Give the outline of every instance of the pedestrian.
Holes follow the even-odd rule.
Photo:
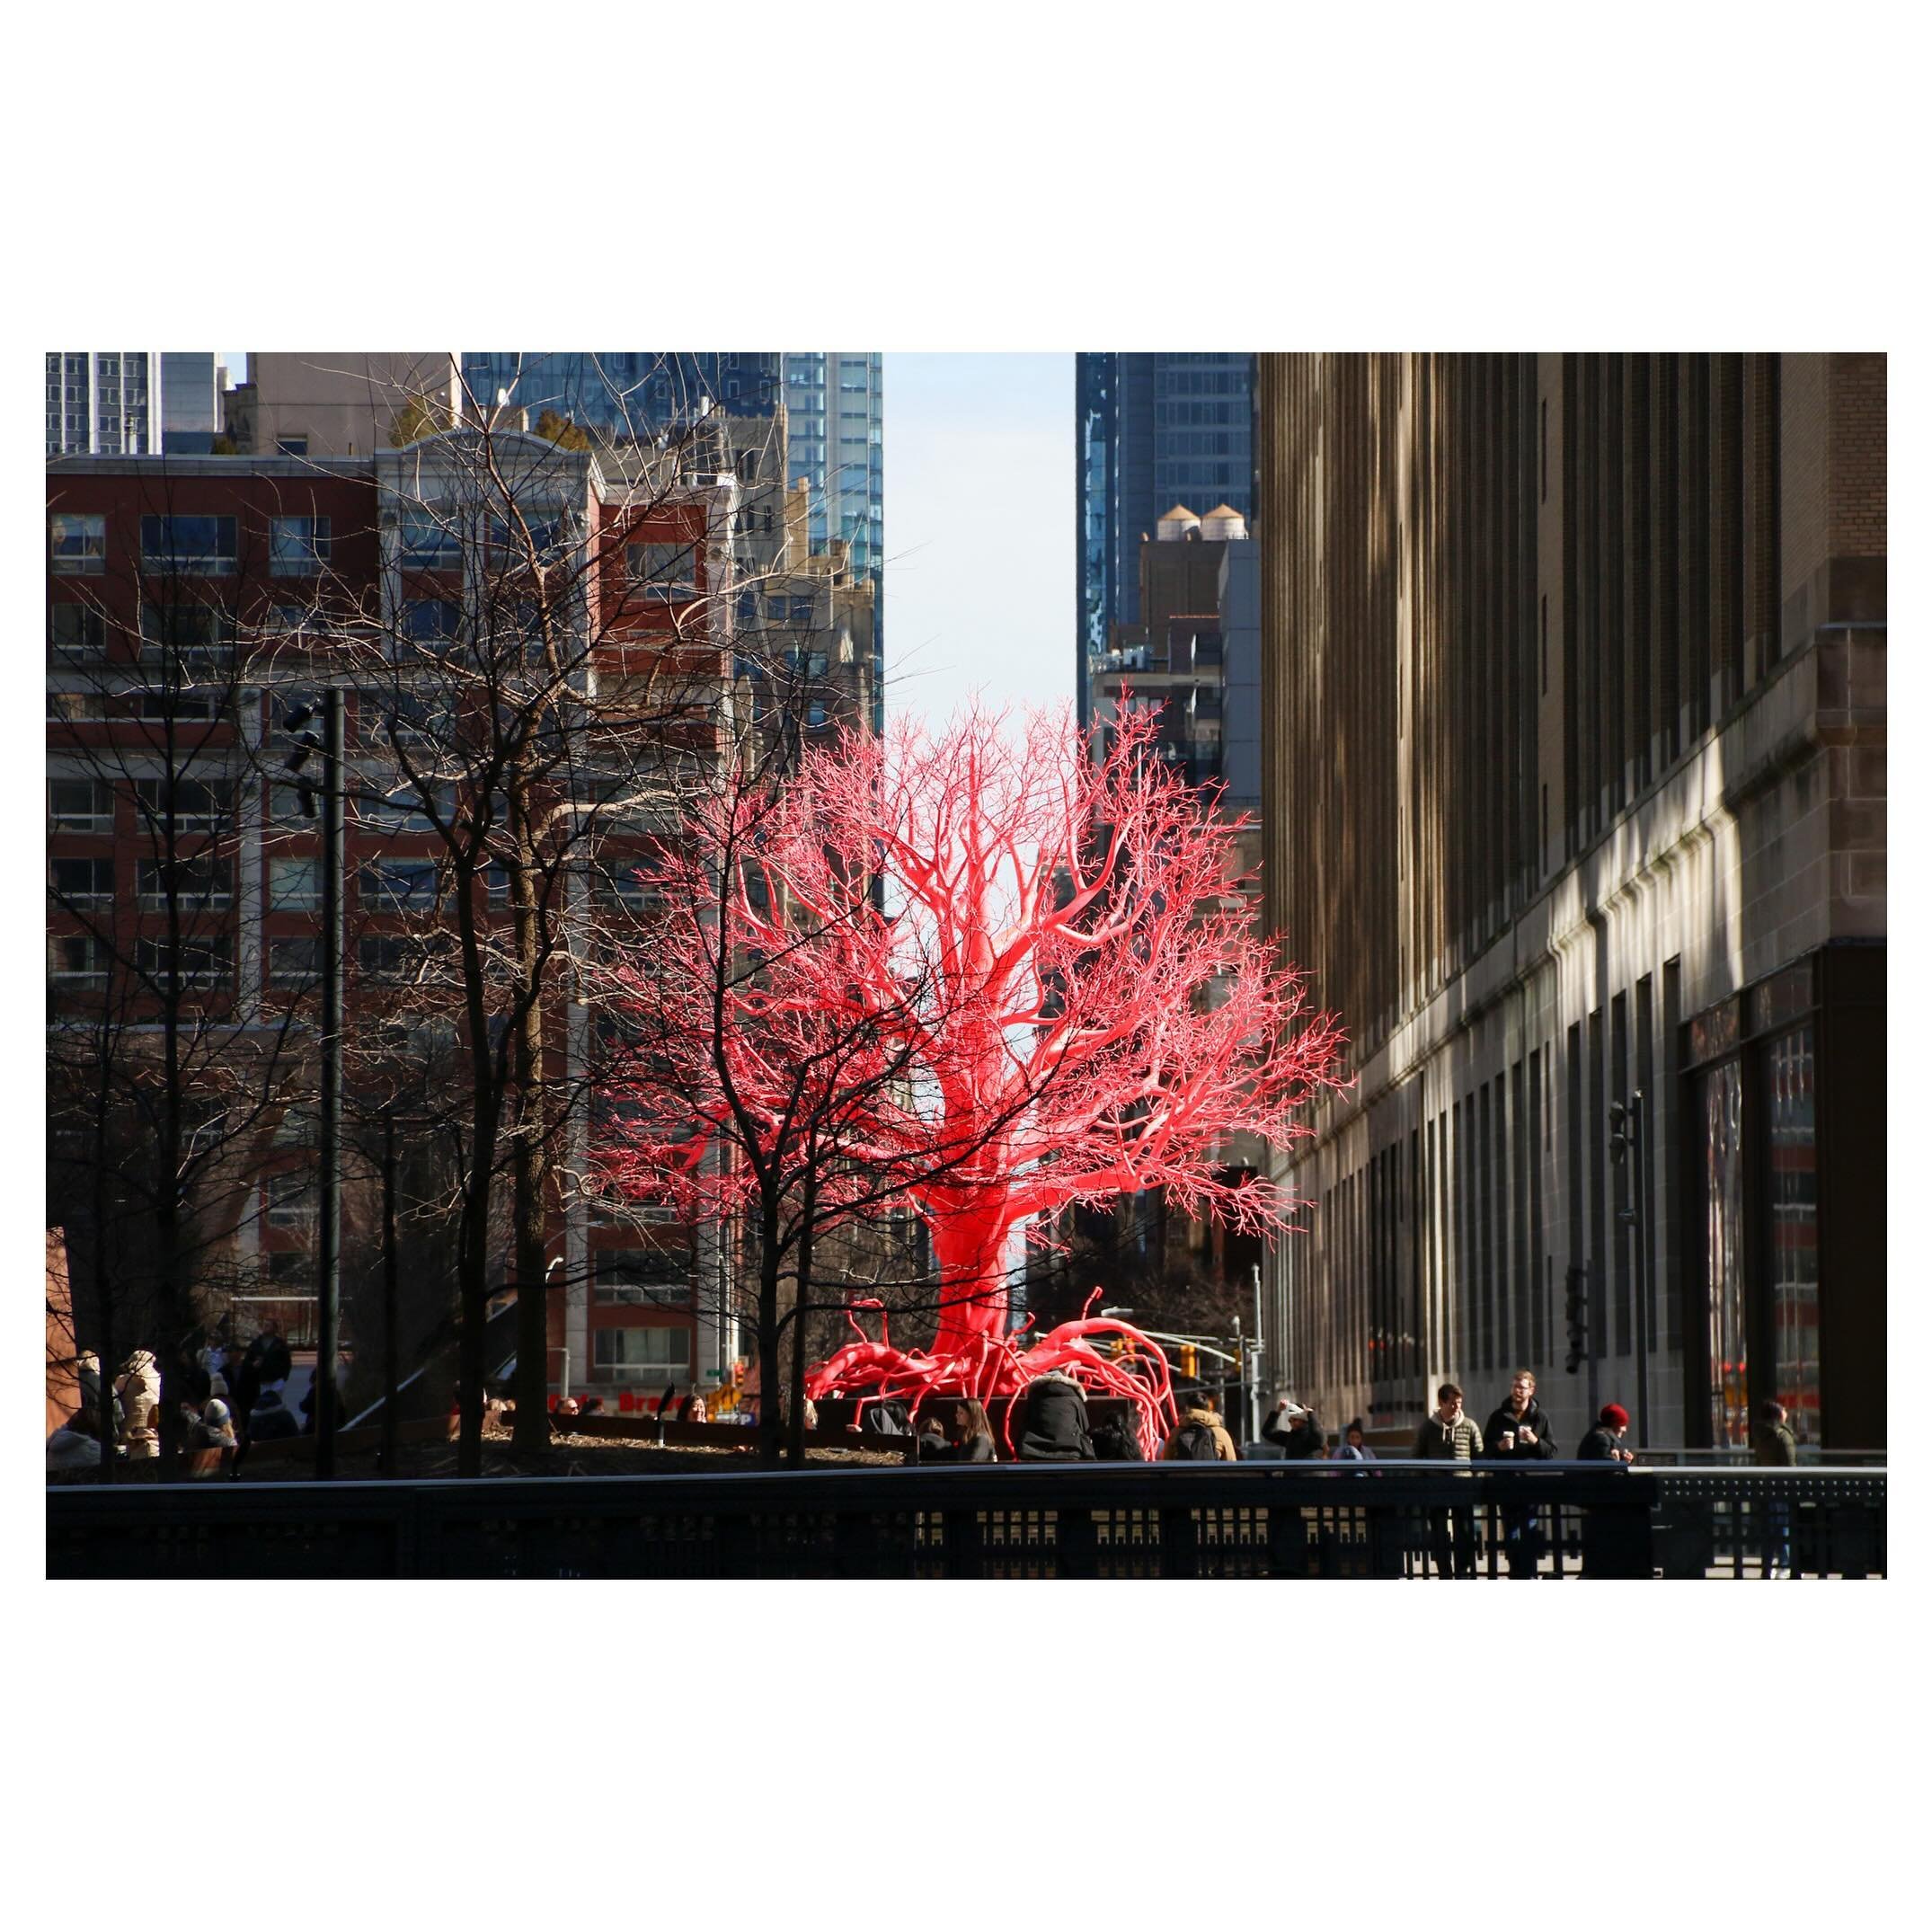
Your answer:
[[[98,1433],[102,1396],[101,1367],[98,1354],[91,1350],[80,1352],[76,1364],[77,1379],[81,1402],[81,1414],[86,1421],[87,1426]],[[118,1444],[124,1432],[125,1420],[124,1406],[117,1395],[112,1400],[112,1438]]]
[[[303,1432],[297,1414],[284,1405],[279,1386],[263,1386],[247,1419],[247,1434],[251,1443],[295,1438]]]
[[[1483,1453],[1489,1458],[1519,1461],[1552,1459],[1556,1454],[1556,1446],[1546,1416],[1535,1400],[1536,1377],[1528,1369],[1516,1370],[1511,1381],[1510,1397],[1492,1414],[1484,1429]]]
[[[1798,1445],[1784,1406],[1774,1398],[1765,1398],[1756,1406],[1757,1422],[1752,1440],[1753,1463],[1766,1468],[1796,1467]],[[1791,1563],[1791,1520],[1789,1498],[1768,1493],[1760,1499],[1760,1550],[1763,1575],[1769,1580],[1782,1573],[1793,1579],[1797,1573]]]
[[[1603,1461],[1623,1465],[1634,1462],[1634,1453],[1619,1446],[1629,1424],[1628,1413],[1621,1405],[1612,1402],[1602,1406],[1596,1424],[1582,1438],[1577,1449],[1577,1460]]]
[[[131,1459],[153,1459],[160,1454],[157,1413],[162,1395],[158,1365],[151,1351],[135,1350],[124,1362],[114,1389],[126,1416],[121,1438]]]
[[[1359,1417],[1351,1421],[1345,1427],[1343,1442],[1335,1449],[1333,1459],[1340,1461],[1371,1462],[1378,1459],[1374,1451],[1366,1446],[1364,1422]]]
[[[1280,1445],[1287,1460],[1298,1460],[1315,1458],[1318,1445],[1325,1448],[1313,1411],[1301,1406],[1289,1395],[1280,1395],[1271,1414],[1263,1419],[1261,1432],[1263,1440]]]
[[[970,1463],[989,1463],[996,1460],[996,1447],[989,1422],[982,1401],[970,1398],[955,1404],[953,1414],[953,1431],[952,1440],[956,1459]]]
[[[1463,1410],[1463,1389],[1453,1382],[1443,1382],[1438,1388],[1438,1406],[1418,1428],[1414,1454],[1418,1460],[1471,1464],[1480,1452],[1483,1435]],[[1467,1503],[1431,1511],[1431,1543],[1439,1575],[1449,1577],[1452,1567],[1457,1577],[1474,1577],[1477,1566],[1474,1508]]]
[[[102,1448],[96,1433],[99,1420],[84,1410],[68,1418],[46,1440],[46,1469],[49,1474],[100,1467],[102,1460]]]
[[[1557,1449],[1546,1417],[1535,1400],[1536,1378],[1532,1371],[1521,1368],[1513,1374],[1509,1398],[1492,1414],[1484,1429],[1484,1454],[1490,1458],[1520,1463],[1553,1459]],[[1534,1576],[1539,1550],[1539,1531],[1535,1507],[1505,1501],[1500,1511],[1510,1573],[1513,1577]]]
[[[1464,1393],[1458,1385],[1445,1381],[1438,1388],[1438,1406],[1419,1427],[1414,1450],[1415,1459],[1471,1462],[1481,1453],[1482,1433],[1463,1410]]]
[[[1184,1397],[1179,1422],[1163,1446],[1160,1460],[1234,1461],[1238,1460],[1233,1441],[1219,1414],[1217,1399],[1211,1391],[1201,1388]]]
[[[1026,1386],[1024,1430],[1016,1451],[1021,1461],[1069,1461],[1096,1459],[1088,1427],[1085,1392],[1077,1379],[1065,1370],[1052,1369],[1033,1378]]]
[[[190,1450],[209,1449],[232,1449],[237,1447],[237,1440],[227,1403],[217,1397],[211,1397],[203,1406],[198,1417],[186,1432],[186,1446]]]

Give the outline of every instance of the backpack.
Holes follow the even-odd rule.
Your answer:
[[[1218,1449],[1213,1431],[1207,1425],[1195,1421],[1183,1423],[1175,1433],[1174,1455],[1168,1459],[1214,1461],[1218,1459]]]

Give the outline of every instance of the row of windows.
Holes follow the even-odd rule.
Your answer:
[[[232,574],[237,557],[237,519],[233,516],[142,515],[139,521],[143,568],[197,574]],[[56,512],[49,516],[49,563],[56,575],[99,575],[105,572],[107,518],[103,513]],[[313,575],[328,567],[332,546],[331,518],[311,517],[276,517],[270,518],[270,569],[273,575]]]
[[[1174,402],[1156,403],[1154,414],[1155,427],[1248,426],[1251,416],[1250,405],[1245,402]]]
[[[1249,448],[1247,433],[1227,430],[1171,430],[1156,433],[1156,454],[1160,458],[1192,456],[1245,456]]]

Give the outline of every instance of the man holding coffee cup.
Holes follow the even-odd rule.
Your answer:
[[[1484,1455],[1490,1458],[1518,1461],[1549,1459],[1556,1456],[1556,1446],[1535,1397],[1536,1376],[1525,1368],[1513,1375],[1509,1400],[1491,1414],[1484,1432]],[[1510,1574],[1516,1577],[1534,1576],[1538,1543],[1536,1511],[1511,1503],[1501,1510]]]

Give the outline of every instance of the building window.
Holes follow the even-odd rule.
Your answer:
[[[321,900],[320,859],[315,857],[276,857],[269,863],[269,910],[275,913],[317,908]]]
[[[105,721],[111,714],[107,695],[98,690],[86,688],[75,690],[49,688],[46,695],[46,719],[50,722],[71,724],[75,722]]]
[[[184,671],[205,673],[227,667],[234,660],[235,625],[229,615],[217,607],[200,602],[165,604],[143,600],[140,615],[140,631],[144,649],[155,648],[173,655]]]
[[[462,612],[455,602],[446,599],[424,598],[406,600],[401,607],[399,630],[403,639],[412,643],[424,645],[439,651],[458,636]]]
[[[51,829],[91,833],[111,833],[113,826],[114,793],[111,784],[103,781],[86,778],[51,778],[48,781],[49,811]]]
[[[279,517],[271,518],[270,541],[270,572],[275,575],[315,575],[329,565],[332,548],[331,518],[306,517]]]
[[[447,518],[427,511],[406,512],[398,518],[398,543],[400,560],[405,567],[414,569],[455,569],[460,562],[460,536]]]
[[[50,654],[53,659],[84,661],[98,659],[105,652],[106,631],[103,613],[91,606],[68,602],[51,604],[49,614]]]
[[[200,940],[183,940],[172,951],[163,939],[142,939],[137,942],[137,966],[139,972],[152,982],[162,982],[169,977],[171,967],[183,985],[206,985],[226,980],[232,970],[231,941],[224,936]]]
[[[688,1306],[691,1300],[690,1258],[688,1252],[638,1247],[611,1247],[594,1251],[591,1256],[593,1302],[605,1305]]]
[[[304,435],[278,438],[276,448],[278,456],[287,457],[307,457],[309,439]]]
[[[438,869],[435,860],[388,859],[361,866],[359,880],[359,897],[363,908],[386,914],[428,911],[435,903]]]
[[[690,1361],[690,1330],[682,1326],[600,1328],[592,1331],[593,1363],[596,1378],[607,1380],[642,1380],[651,1377],[679,1381],[687,1374]]]
[[[141,778],[135,780],[135,794],[144,815],[156,829],[165,824],[171,801],[176,831],[212,830],[234,814],[235,787],[233,780],[206,780],[178,775],[171,784],[162,778]]]
[[[82,982],[97,982],[105,979],[108,969],[108,953],[104,942],[94,936],[60,935],[49,940],[49,976],[56,981],[71,985]]]
[[[234,516],[144,515],[140,520],[142,565],[145,570],[201,574],[231,574],[236,562],[236,519]]]
[[[316,1206],[313,1175],[307,1168],[297,1167],[272,1174],[267,1178],[264,1188],[266,1222],[270,1227],[306,1229],[316,1219]]]
[[[1774,1388],[1799,1442],[1817,1442],[1821,1436],[1820,1297],[1818,1226],[1818,1167],[1815,1105],[1815,1037],[1812,1024],[1770,1041],[1766,1049],[1770,1139],[1770,1254]]]
[[[165,910],[171,902],[182,909],[226,909],[232,902],[232,873],[229,861],[204,855],[170,860],[142,859],[137,864],[137,892],[142,910]]]
[[[307,983],[319,978],[322,962],[320,940],[310,938],[270,939],[268,944],[268,976],[270,982],[276,984]]]
[[[105,573],[105,515],[57,513],[49,517],[50,570],[56,575],[98,575]]]
[[[1743,1446],[1750,1440],[1748,1405],[1748,1329],[1744,1244],[1744,1154],[1741,1131],[1742,1082],[1741,1067],[1734,1059],[1703,1075],[1698,1081],[1705,1176],[1706,1293],[1709,1325],[1710,1406],[1714,1446]]]
[[[93,910],[111,908],[114,893],[114,866],[111,858],[57,858],[50,862],[50,892],[63,908]]]
[[[696,595],[696,547],[691,542],[651,542],[630,545],[626,548],[626,568],[630,583],[648,595],[669,599],[691,598]]]

